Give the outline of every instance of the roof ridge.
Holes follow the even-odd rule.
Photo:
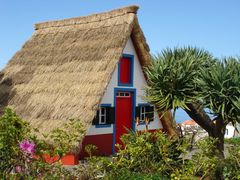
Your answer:
[[[120,8],[105,12],[92,14],[90,15],[77,17],[64,19],[62,20],[49,21],[35,24],[35,30],[43,29],[52,27],[67,26],[79,24],[86,24],[88,23],[100,21],[112,18],[119,16],[126,15],[124,14],[132,13],[136,14],[139,7],[135,5],[131,5],[126,7]]]

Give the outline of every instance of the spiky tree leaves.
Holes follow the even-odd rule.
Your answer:
[[[167,112],[172,109],[182,108],[187,112],[189,116],[195,120],[198,124],[208,132],[210,136],[214,137],[219,139],[217,146],[223,156],[223,150],[224,134],[227,122],[231,122],[234,124],[238,121],[239,123],[240,107],[240,63],[238,58],[228,58],[221,61],[216,61],[209,52],[200,49],[189,47],[184,48],[177,48],[173,50],[169,49],[164,50],[162,53],[152,57],[153,61],[151,66],[146,69],[146,73],[148,77],[148,86],[146,89],[148,101],[155,104],[159,111]],[[215,121],[212,121],[204,109],[208,107],[215,116]]]
[[[199,88],[197,84],[197,80],[201,74],[201,67],[209,68],[214,61],[211,55],[207,52],[203,50],[199,50],[196,48],[187,47],[185,48],[180,48],[172,50],[168,49],[164,50],[162,53],[152,57],[153,61],[152,62],[153,64],[146,71],[148,78],[148,82],[149,86],[146,88],[148,101],[156,105],[160,113],[161,112],[167,112],[172,109],[174,110],[179,107],[188,110],[189,112],[193,112],[189,108],[195,107],[191,103],[199,100]],[[172,137],[176,135],[169,132],[174,132],[175,125],[174,122],[167,122],[170,120],[163,116],[162,121],[164,127]],[[205,115],[199,114],[197,115],[203,117]],[[199,119],[193,114],[195,119]]]
[[[147,98],[150,102],[155,104],[160,111],[166,111],[170,109],[174,109],[179,108],[188,109],[187,103],[188,104],[192,102],[201,100],[199,95],[200,89],[198,85],[198,80],[201,75],[201,68],[204,67],[207,69],[210,68],[213,63],[213,59],[211,55],[206,51],[195,48],[188,47],[186,48],[177,48],[173,50],[169,49],[164,50],[162,53],[152,57],[153,61],[151,66],[145,71],[148,77],[148,81],[149,85],[146,90],[147,92]]]
[[[203,97],[205,101],[205,106],[210,109],[211,109],[215,116],[224,120],[225,124],[231,122],[235,125],[235,122],[240,122],[240,67],[240,63],[239,59],[230,57],[232,58],[225,58],[222,62],[218,62],[213,65],[210,71],[206,71],[202,67],[202,77],[198,83],[201,88],[201,92]]]

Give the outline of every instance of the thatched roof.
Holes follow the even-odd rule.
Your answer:
[[[86,125],[90,125],[92,120],[95,115],[97,107],[101,100],[115,68],[129,37],[133,38],[132,39],[142,65],[147,65],[150,61],[149,49],[142,32],[139,26],[136,14],[138,9],[137,5],[123,8],[104,13],[56,21],[41,23],[35,25],[35,31],[30,39],[23,45],[22,49],[15,54],[6,67],[0,74],[0,109],[2,110],[4,106],[10,106],[18,115],[43,131],[46,132],[63,124],[70,118],[75,118],[79,119]]]

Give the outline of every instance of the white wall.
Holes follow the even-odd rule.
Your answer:
[[[229,123],[226,127],[226,129],[225,133],[224,138],[230,138],[234,137],[234,133],[235,129],[233,125]]]
[[[123,54],[129,54],[134,55],[134,63],[133,82],[133,86],[131,87],[122,86],[118,86],[118,67],[115,69],[109,84],[101,101],[101,104],[111,104],[111,106],[114,106],[114,88],[129,88],[136,89],[136,105],[138,106],[139,103],[148,103],[143,99],[144,95],[144,86],[146,85],[146,81],[139,61],[138,57],[131,39],[129,39],[124,49]],[[108,134],[113,133],[113,126],[105,128],[95,128],[95,126],[91,126],[87,134],[88,135],[104,134]],[[149,127],[150,131],[152,129],[157,129],[162,128],[162,126],[158,116],[156,112],[154,114],[154,121],[150,122]],[[139,130],[143,130],[145,129],[145,125],[140,125],[135,129]]]
[[[118,87],[119,88],[135,88],[136,90],[136,104],[141,103],[146,103],[146,101],[144,101],[142,97],[144,96],[144,85],[146,85],[146,81],[140,64],[139,61],[138,57],[136,53],[131,39],[129,39],[125,48],[124,49],[123,53],[125,54],[129,54],[134,55],[134,66],[133,83],[133,87],[126,87],[118,86],[118,67],[115,69],[112,77],[104,95],[102,99],[101,104],[114,104],[114,88]]]

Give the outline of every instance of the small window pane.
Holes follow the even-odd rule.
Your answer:
[[[125,93],[125,96],[128,97],[130,96],[130,93],[126,92],[128,93]]]
[[[141,108],[140,106],[140,122],[145,122],[146,112],[146,107],[142,106]]]
[[[105,110],[105,108],[101,108],[101,115],[104,115],[105,113],[106,108]]]
[[[99,116],[99,124],[106,124],[106,107],[100,107],[100,109],[99,113],[100,111]]]

